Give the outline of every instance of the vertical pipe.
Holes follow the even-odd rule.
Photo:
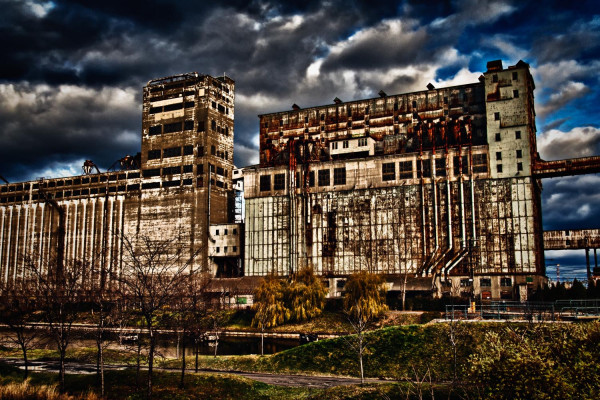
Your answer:
[[[45,229],[44,220],[45,203],[39,203],[41,211],[40,216],[39,242],[39,261],[38,261],[41,268],[41,266],[43,261],[44,239],[44,227]]]
[[[25,250],[28,244],[27,238],[29,235],[28,224],[29,226],[29,204],[24,204],[25,213],[23,226],[22,239],[22,254],[19,255],[21,267],[21,280],[24,280],[25,276]]]
[[[9,275],[10,261],[10,249],[12,233],[13,206],[9,206],[9,211],[10,209],[8,220],[8,227],[7,232],[8,236],[7,241],[6,257],[5,272],[5,284],[8,284]]]
[[[2,206],[2,212],[0,228],[0,273],[4,254],[4,228],[6,216],[6,208]],[[4,286],[7,282],[3,280],[2,285],[0,286]]]
[[[14,235],[15,239],[14,257],[13,268],[13,283],[16,281],[17,273],[18,254],[19,242],[20,227],[21,211],[21,206],[19,205],[18,204],[17,209],[16,230],[16,234]]]
[[[590,281],[592,276],[591,273],[590,265],[589,248],[585,248],[586,255],[586,259],[587,277],[588,281]]]

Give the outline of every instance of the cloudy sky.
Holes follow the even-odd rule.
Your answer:
[[[10,181],[80,174],[83,160],[92,159],[104,170],[124,155],[139,152],[141,123],[141,89],[150,79],[191,71],[216,75],[226,74],[236,80],[235,164],[242,167],[258,161],[258,114],[286,110],[295,102],[303,107],[332,103],[334,97],[349,100],[375,96],[380,89],[391,94],[424,89],[429,81],[439,86],[475,82],[489,60],[502,59],[505,66],[514,64],[520,59],[530,63],[536,84],[536,101],[539,153],[547,160],[600,154],[600,125],[597,118],[600,101],[600,3],[596,1],[484,1],[468,0],[444,1],[275,1],[115,0],[89,1],[1,0],[0,27],[3,48],[0,64],[0,174]],[[600,228],[600,175],[596,175],[543,180],[544,229]],[[567,276],[582,266],[582,252],[548,254]]]

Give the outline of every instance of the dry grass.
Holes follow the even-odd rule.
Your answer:
[[[43,385],[37,386],[31,385],[29,380],[26,380],[20,383],[10,383],[0,387],[0,399],[7,400],[90,400],[98,400],[99,398],[95,393],[91,392],[85,395],[75,397],[64,394],[60,394],[56,386],[57,385]]]

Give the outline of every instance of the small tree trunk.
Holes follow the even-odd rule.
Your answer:
[[[363,342],[362,333],[359,333],[359,357],[360,373],[361,385],[364,384],[364,377],[363,358]]]
[[[182,344],[182,360],[181,375],[180,388],[184,388],[184,378],[186,366],[186,358],[185,349],[186,351],[185,342],[185,335],[183,335]]]
[[[60,390],[61,394],[65,392],[65,367],[66,349],[62,346],[59,351],[60,355],[59,370]]]
[[[264,354],[264,330],[262,330],[261,333],[261,356],[265,355]]]
[[[141,363],[141,345],[142,347],[141,340],[141,339],[138,335],[137,348],[136,368],[136,387],[139,387],[139,379]]]
[[[147,393],[148,399],[152,399],[152,383],[153,365],[155,349],[155,337],[152,327],[150,330],[150,343],[148,357],[148,372],[147,389]]]
[[[25,369],[24,378],[27,379],[28,377],[28,367],[27,348],[22,340],[21,344],[21,348],[23,353],[23,357]]]
[[[195,341],[195,371],[197,374],[198,370],[198,366],[199,350],[199,343],[198,336]]]

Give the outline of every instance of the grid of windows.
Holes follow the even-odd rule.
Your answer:
[[[344,167],[340,168],[335,168],[334,171],[334,185],[345,185],[346,183],[346,169],[347,168]]]
[[[390,162],[392,163],[383,163],[382,166],[382,181],[391,181],[396,179],[395,162]]]
[[[318,185],[321,186],[329,186],[330,184],[330,170],[328,169],[323,169],[318,171]]]
[[[399,178],[402,179],[412,179],[413,177],[413,162],[414,161],[411,160],[407,161],[401,161],[399,164]]]
[[[285,189],[285,174],[275,174],[274,177],[274,190],[281,190]]]
[[[476,173],[487,173],[488,171],[487,158],[486,154],[474,154],[472,159],[473,161],[473,172]]]

